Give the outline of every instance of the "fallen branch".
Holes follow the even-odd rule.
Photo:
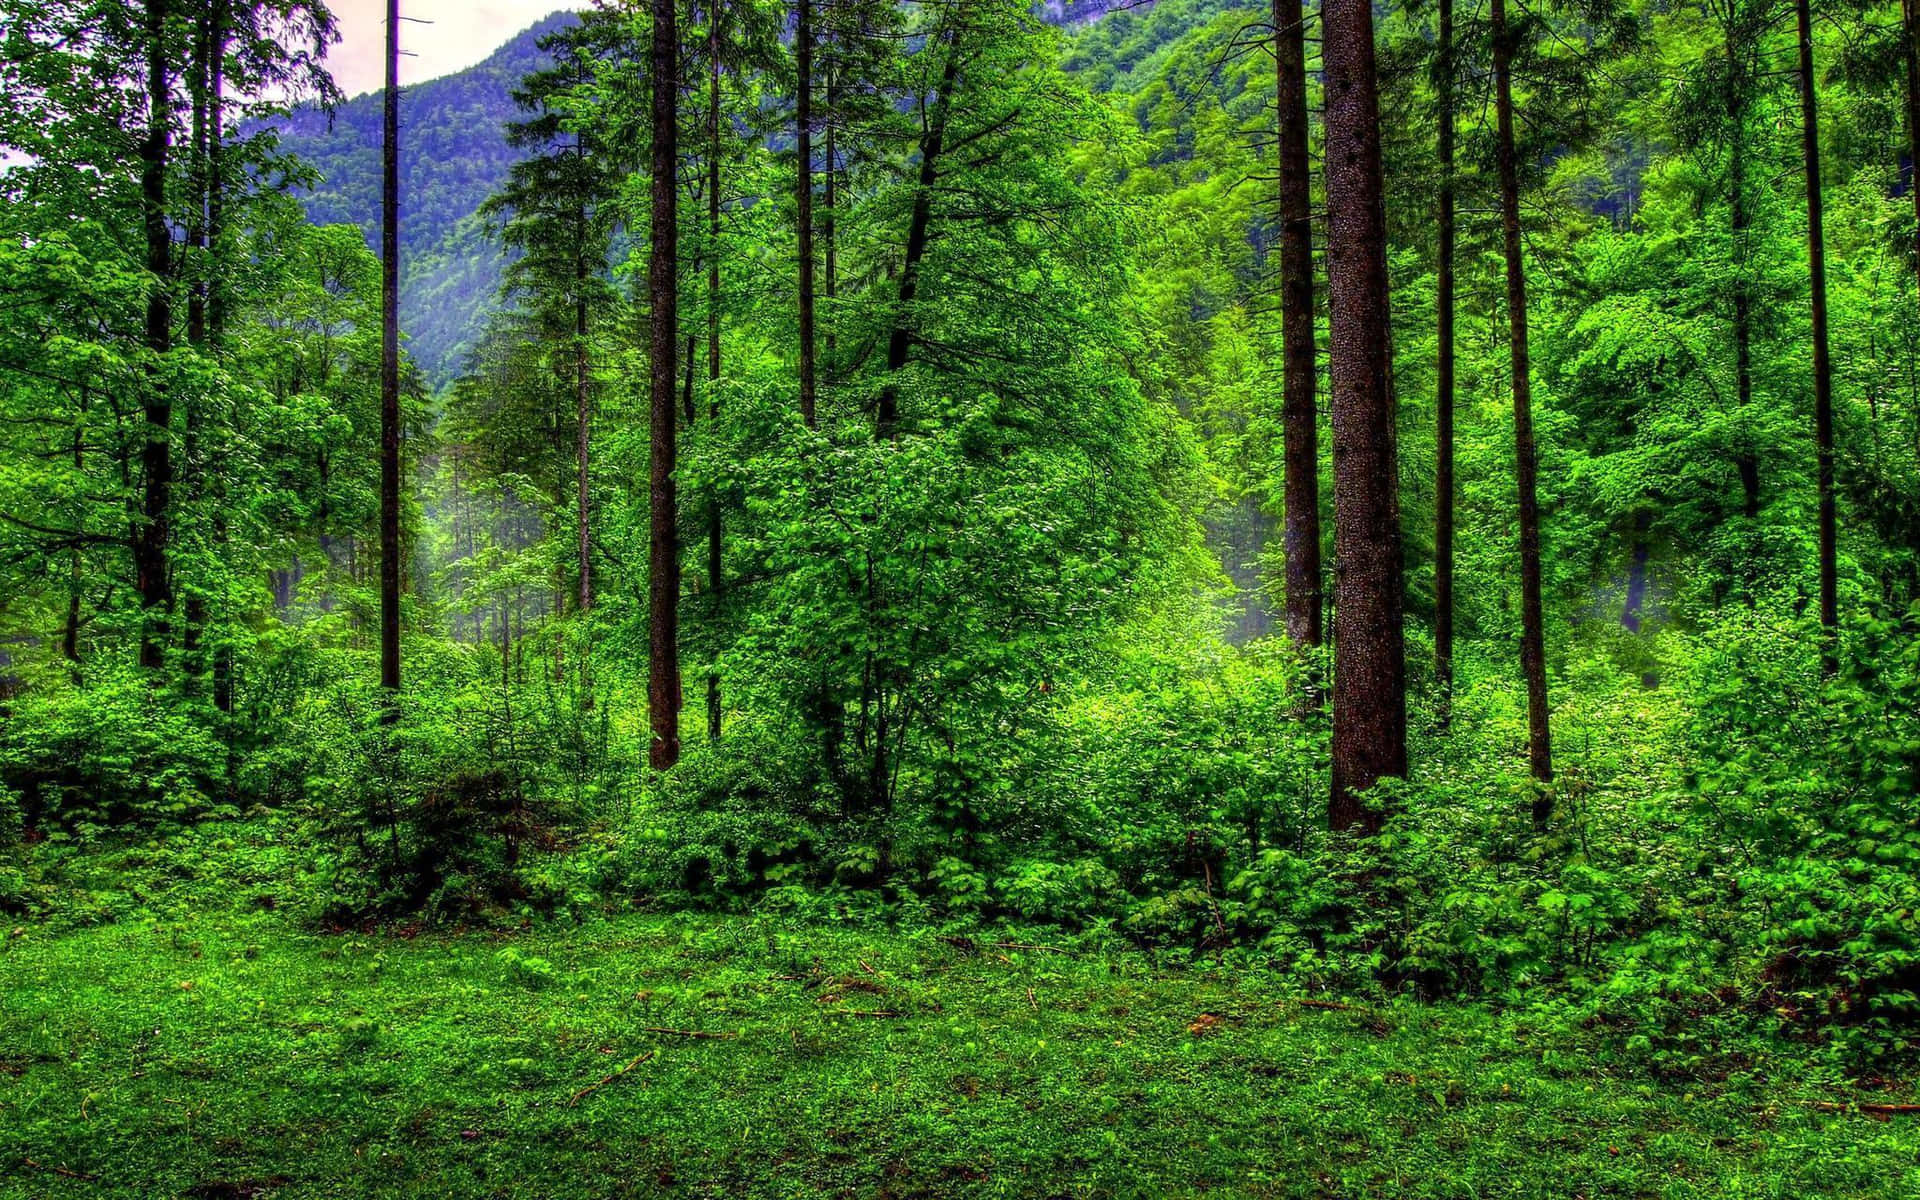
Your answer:
[[[828,1010],[832,1015],[881,1019],[890,1019],[903,1017],[905,1013],[895,1010]]]
[[[1072,955],[1071,951],[1063,948],[1036,944],[1009,942],[1002,941],[993,943],[996,947],[1004,949],[1035,951],[1066,955]]]
[[[574,1093],[568,1102],[568,1107],[575,1107],[581,1099],[595,1091],[617,1080],[655,1056],[655,1051],[648,1051],[637,1056],[618,1070],[585,1087]]]
[[[1855,1102],[1851,1103],[1827,1102],[1815,1102],[1814,1106],[1817,1110],[1827,1112],[1855,1112],[1876,1115],[1909,1115],[1920,1114],[1920,1104]]]
[[[1354,1006],[1338,1002],[1309,999],[1301,999],[1298,1003],[1305,1008],[1330,1011],[1352,1011]]]
[[[660,1027],[642,1027],[642,1031],[655,1034],[677,1036],[695,1039],[729,1040],[737,1036],[731,1032],[677,1029]]]
[[[52,1166],[44,1165],[29,1157],[24,1159],[25,1165],[33,1169],[47,1171],[63,1177],[80,1181],[93,1182],[99,1180],[99,1176],[92,1174],[73,1170],[57,1165]]]

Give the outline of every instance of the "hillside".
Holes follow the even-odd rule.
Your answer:
[[[510,92],[541,61],[538,40],[573,20],[570,14],[559,11],[512,38],[484,62],[464,71],[409,88],[403,96],[402,217],[403,280],[402,321],[413,357],[436,382],[458,371],[461,355],[498,289],[502,248],[487,238],[474,217],[483,200],[500,186],[515,155],[505,141],[503,126],[517,114]],[[283,145],[320,172],[323,182],[303,197],[314,222],[359,224],[374,245],[378,236],[382,102],[378,92],[352,97],[331,115],[312,110],[297,111],[283,126]]]

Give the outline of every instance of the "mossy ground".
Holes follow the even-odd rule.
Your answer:
[[[1786,1054],[1760,1057],[1727,1078],[1663,1078],[1611,1043],[1465,1005],[1305,1001],[1268,977],[1186,959],[1025,949],[860,926],[793,926],[751,917],[635,916],[509,935],[318,935],[276,913],[224,914],[60,932],[31,925],[14,931],[0,955],[0,1196],[17,1197],[1183,1196],[1896,1197],[1920,1192],[1920,1123],[1820,1110],[1818,1102],[1869,1098]]]

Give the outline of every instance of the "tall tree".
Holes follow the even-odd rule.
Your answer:
[[[1914,264],[1916,275],[1920,277],[1920,0],[1902,0],[1906,86],[1906,119],[1909,163],[1907,187],[1914,206],[1916,223],[1915,233]]]
[[[401,432],[399,362],[399,126],[400,92],[398,79],[400,0],[386,0],[386,71],[383,117],[382,233],[381,238],[382,285],[380,549],[381,685],[388,697],[390,716],[397,716],[401,674],[400,614],[401,548],[400,522]]]
[[[650,314],[650,505],[648,702],[651,733],[649,760],[654,769],[666,770],[677,764],[680,753],[679,719],[682,701],[678,646],[679,557],[675,471],[677,427],[675,396],[678,347],[677,265],[678,51],[674,0],[651,0],[650,105],[651,156],[648,291]]]
[[[721,414],[720,383],[722,375],[721,310],[721,240],[722,78],[721,2],[709,0],[708,27],[707,201],[708,209],[707,341],[709,418],[717,421]],[[708,591],[717,604],[725,590],[723,551],[724,519],[718,492],[710,492],[708,499],[707,559]],[[709,668],[707,679],[708,739],[718,742],[723,733],[723,711],[720,674],[717,663]]]
[[[1372,10],[1369,0],[1325,0],[1322,12],[1325,85],[1325,152],[1335,508],[1335,665],[1330,823],[1335,830],[1378,831],[1383,815],[1362,796],[1382,778],[1403,776],[1407,770],[1402,558],[1379,102]]]
[[[1440,177],[1436,210],[1437,239],[1436,304],[1436,467],[1434,577],[1435,607],[1435,666],[1443,722],[1450,717],[1454,668],[1455,404],[1455,307],[1456,195],[1455,156],[1456,121],[1453,0],[1439,0],[1435,71],[1437,138]]]
[[[1301,0],[1273,0],[1272,17],[1275,33],[1280,221],[1280,281],[1282,312],[1283,396],[1282,402],[1285,523],[1284,552],[1286,623],[1289,637],[1297,647],[1316,647],[1322,642],[1321,541],[1319,510],[1319,465],[1310,165],[1304,15]]]
[[[1827,671],[1837,669],[1833,641],[1837,631],[1837,531],[1832,379],[1829,335],[1817,90],[1809,0],[1795,0],[1798,41],[1798,79],[1801,101],[1801,126],[1807,214],[1807,248],[1809,264],[1815,435],[1817,462],[1819,614],[1826,641],[1824,659]]]
[[[810,427],[816,425],[815,279],[813,213],[812,102],[813,21],[810,0],[797,0],[795,42],[796,82],[796,227],[798,251],[798,314],[800,407],[804,419]]]
[[[1521,664],[1528,697],[1529,765],[1538,789],[1533,807],[1534,821],[1543,823],[1551,816],[1553,776],[1545,660],[1539,506],[1537,498],[1537,462],[1532,424],[1531,366],[1528,339],[1528,302],[1522,239],[1512,83],[1515,29],[1507,23],[1505,0],[1490,0],[1497,135],[1497,155],[1505,265],[1521,566],[1522,614]]]
[[[144,43],[148,127],[141,151],[141,210],[150,283],[146,309],[145,346],[152,359],[145,372],[141,469],[144,480],[142,509],[133,538],[136,587],[142,606],[139,661],[142,668],[156,672],[164,666],[169,615],[172,605],[170,546],[173,512],[172,397],[165,360],[171,349],[174,260],[166,192],[171,140],[172,86],[168,55],[171,18],[167,0],[145,0]]]

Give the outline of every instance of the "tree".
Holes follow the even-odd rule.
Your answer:
[[[1809,271],[1815,437],[1817,469],[1819,617],[1826,643],[1825,664],[1829,674],[1838,668],[1833,646],[1838,624],[1837,577],[1837,530],[1832,367],[1830,353],[1817,83],[1814,68],[1813,35],[1809,0],[1795,0],[1798,49],[1797,78],[1801,101],[1801,128],[1808,223],[1806,236]]]
[[[812,143],[812,70],[814,29],[810,0],[797,0],[794,56],[796,67],[795,112],[796,156],[796,207],[795,224],[798,254],[799,389],[801,414],[809,428],[816,425],[815,275],[813,213],[814,169]]]
[[[1456,482],[1455,477],[1455,306],[1456,197],[1455,158],[1456,121],[1453,0],[1439,0],[1437,42],[1434,64],[1436,97],[1437,153],[1440,175],[1436,208],[1437,254],[1435,309],[1436,338],[1435,565],[1435,667],[1443,722],[1450,717],[1454,669],[1454,559]]]
[[[381,686],[387,694],[389,718],[397,717],[401,675],[400,613],[401,563],[400,498],[402,425],[400,408],[399,305],[400,264],[399,129],[400,90],[398,80],[400,0],[386,0],[386,74],[383,117],[381,249],[382,287],[380,561],[380,608]]]
[[[1537,824],[1551,817],[1553,773],[1545,661],[1539,505],[1537,495],[1537,461],[1532,422],[1531,364],[1528,341],[1527,289],[1520,220],[1520,190],[1514,131],[1513,68],[1515,30],[1507,24],[1505,0],[1490,0],[1498,148],[1497,153],[1505,266],[1521,567],[1522,615],[1521,664],[1528,697],[1529,766],[1538,789],[1532,812]]]
[[[170,17],[167,0],[146,0],[144,25],[149,128],[141,152],[141,211],[145,234],[146,266],[151,278],[146,311],[146,348],[150,356],[143,392],[145,425],[141,463],[144,486],[142,509],[133,539],[136,585],[142,609],[139,661],[144,669],[157,672],[165,666],[168,618],[173,602],[170,556],[173,499],[172,394],[166,375],[172,340],[172,290],[176,281],[166,194],[172,122],[172,73],[169,63]]]
[[[651,0],[650,105],[651,162],[649,263],[647,280],[650,338],[650,504],[648,697],[651,740],[648,760],[657,771],[676,766],[680,753],[679,717],[682,703],[678,646],[679,556],[675,475],[677,424],[674,400],[677,368],[677,260],[678,52],[674,0]]]
[[[1383,778],[1403,776],[1407,769],[1402,560],[1379,104],[1371,5],[1365,0],[1327,0],[1323,6],[1329,300],[1335,487],[1335,645],[1330,823],[1335,830],[1378,831],[1383,815],[1362,796]]]
[[[1321,539],[1319,512],[1319,465],[1311,194],[1304,14],[1300,0],[1273,0],[1272,15],[1275,37],[1281,239],[1279,255],[1282,319],[1285,530],[1284,549],[1287,634],[1298,647],[1316,647],[1322,642]]]

